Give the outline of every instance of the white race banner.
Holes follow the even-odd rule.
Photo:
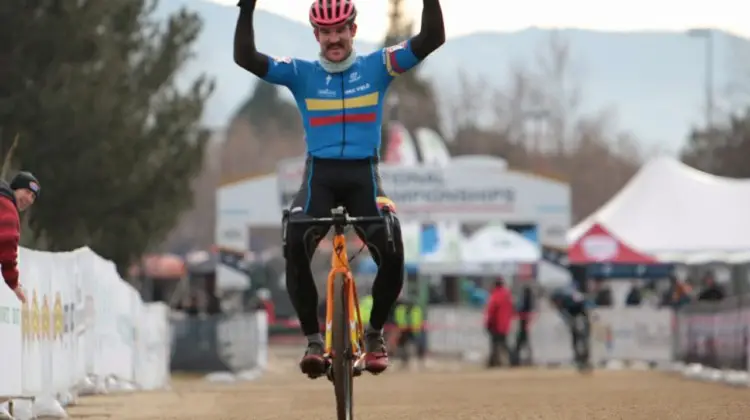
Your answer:
[[[647,362],[652,363],[668,363],[672,361],[672,343],[673,331],[671,326],[672,318],[672,310],[644,306],[642,307],[608,308],[594,310],[593,316],[591,350],[593,362],[604,362],[614,360]]]
[[[138,292],[129,284],[120,278],[113,263],[102,258],[87,248],[61,253],[42,252],[21,248],[19,254],[20,280],[26,292],[28,302],[22,306],[7,287],[0,285],[0,399],[15,399],[17,418],[29,418],[33,415],[61,419],[65,414],[63,406],[74,401],[78,395],[138,389],[154,389],[167,387],[169,380],[170,331],[168,306],[160,303],[143,303]],[[35,397],[34,407],[26,401]]]
[[[672,347],[671,310],[648,307],[628,307],[624,308],[600,308],[592,311],[591,360],[595,363],[605,363],[609,361],[667,363],[672,360]],[[446,355],[475,355],[485,358],[489,349],[489,339],[484,328],[482,310],[462,307],[436,306],[429,308],[427,316],[429,352]],[[542,365],[572,364],[573,359],[571,331],[561,316],[551,308],[546,306],[535,312],[530,325],[529,338],[535,364]],[[515,324],[509,335],[509,343],[515,340]]]

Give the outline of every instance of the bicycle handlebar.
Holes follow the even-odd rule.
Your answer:
[[[382,211],[383,214],[379,216],[366,216],[352,217],[348,215],[343,207],[340,206],[331,210],[331,217],[301,217],[298,219],[290,219],[290,211],[286,209],[283,210],[282,227],[282,238],[283,246],[286,247],[286,231],[289,224],[316,226],[333,226],[338,229],[342,229],[346,226],[355,226],[364,224],[379,223],[383,223],[385,226],[388,246],[391,252],[396,252],[395,241],[393,231],[393,222],[394,216],[390,209],[386,207]]]

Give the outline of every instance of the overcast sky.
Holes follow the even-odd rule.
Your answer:
[[[697,27],[711,27],[750,37],[750,25],[747,18],[747,13],[743,13],[742,1],[732,0],[693,0],[679,2],[672,0],[617,0],[613,1],[599,0],[526,0],[516,1],[470,0],[443,0],[442,5],[449,37],[481,31],[510,31],[535,26],[552,28],[557,27],[615,30],[640,30],[645,29],[668,30],[684,30]],[[368,40],[381,40],[387,27],[387,16],[388,4],[386,0],[360,0],[357,4],[359,11],[359,35]],[[258,7],[306,23],[308,8],[312,0],[258,0]],[[422,0],[407,0],[409,13],[418,20],[421,9]],[[236,5],[237,0],[208,0],[218,3]]]

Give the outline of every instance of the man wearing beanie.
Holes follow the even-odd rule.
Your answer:
[[[40,193],[40,185],[37,179],[29,172],[19,172],[11,181],[10,185],[0,179],[0,262],[2,275],[6,283],[14,292],[20,301],[25,302],[26,300],[23,290],[20,286],[17,260],[20,235],[20,223],[19,212],[24,211],[32,205]]]

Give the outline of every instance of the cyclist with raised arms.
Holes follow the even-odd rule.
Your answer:
[[[314,0],[309,10],[309,18],[316,39],[320,45],[319,60],[309,61],[293,58],[273,58],[257,51],[252,19],[257,0],[239,0],[240,12],[234,37],[234,59],[238,65],[267,82],[286,86],[292,92],[302,117],[307,147],[307,158],[303,183],[291,206],[290,217],[327,217],[333,207],[343,204],[351,216],[377,216],[384,204],[393,206],[382,191],[378,169],[383,103],[389,85],[399,75],[413,68],[445,42],[445,29],[439,0],[424,0],[420,32],[408,41],[364,55],[357,54],[352,45],[357,31],[357,11],[353,0]],[[325,375],[326,367],[323,352],[323,339],[317,317],[318,295],[310,266],[312,254],[327,230],[297,224],[288,226],[286,255],[287,288],[308,342],[307,348],[300,364],[302,372],[313,378]],[[365,369],[374,374],[382,373],[388,367],[388,354],[384,343],[382,330],[403,285],[404,269],[403,245],[398,223],[394,225],[395,253],[387,245],[387,236],[383,226],[369,226],[356,232],[365,241],[379,269],[372,287],[373,304],[369,323],[366,327],[366,344]]]

